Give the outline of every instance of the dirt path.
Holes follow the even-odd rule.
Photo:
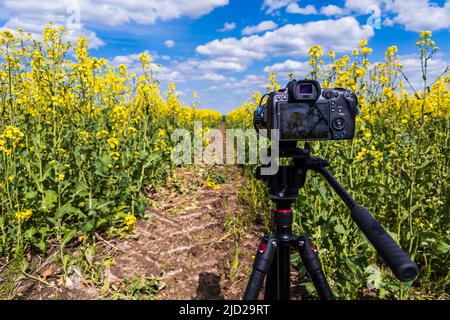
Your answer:
[[[239,212],[246,209],[239,204],[237,191],[244,180],[236,167],[227,166],[210,169],[193,168],[189,171],[178,171],[171,185],[150,197],[154,202],[147,212],[148,220],[138,222],[136,228],[136,240],[119,241],[115,245],[123,252],[115,258],[115,265],[107,271],[107,277],[111,283],[119,282],[125,277],[136,275],[147,277],[160,277],[166,284],[165,289],[158,294],[157,299],[238,299],[242,297],[252,259],[251,253],[257,241],[255,233],[246,234],[240,230],[234,232],[232,226]],[[204,173],[225,179],[224,183],[205,186]]]
[[[58,254],[57,247],[49,251],[47,259],[33,258],[28,271],[34,278],[24,278],[15,285],[12,297],[22,299],[95,299],[128,298],[128,295],[116,295],[113,290],[120,290],[129,278],[146,279],[158,278],[158,283],[164,283],[164,289],[157,291],[156,299],[242,299],[251,269],[252,259],[261,231],[248,216],[247,209],[239,199],[239,192],[245,183],[239,168],[235,166],[222,166],[206,167],[193,166],[175,170],[166,184],[149,193],[150,203],[145,214],[145,219],[138,221],[135,226],[135,235],[122,239],[115,238],[106,240],[98,234],[95,257],[91,258],[90,264],[100,266],[108,262],[107,266],[98,270],[95,282],[83,278],[73,281],[66,278],[57,262],[51,263]],[[76,244],[72,249],[73,255],[79,255],[81,250]],[[43,277],[45,283],[35,280]],[[225,127],[224,123],[220,128],[224,133]],[[148,289],[138,287],[140,291]]]
[[[30,256],[27,271],[28,277],[20,276],[20,272],[14,268],[10,269],[14,275],[19,274],[19,278],[15,278],[9,298],[16,299],[136,299],[152,297],[158,299],[241,299],[243,295],[251,268],[253,254],[261,231],[257,231],[253,223],[243,223],[248,218],[247,209],[239,199],[238,193],[244,183],[241,171],[236,166],[194,167],[175,170],[166,184],[149,193],[150,203],[143,219],[135,224],[135,234],[122,239],[97,235],[94,247],[84,247],[79,243],[74,243],[68,249],[74,257],[85,254],[90,265],[95,266],[89,274],[83,273],[80,278],[76,273],[65,276],[58,258],[58,245],[51,246],[46,257]],[[159,284],[164,284],[164,288],[153,297],[153,290],[149,295],[146,286],[131,286],[124,295],[122,289],[129,279],[142,279],[146,280],[157,278]],[[0,275],[0,280],[13,279],[4,270]],[[95,253],[91,257],[89,252],[95,247]]]

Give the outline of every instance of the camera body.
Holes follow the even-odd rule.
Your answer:
[[[299,81],[293,80],[288,84],[286,88],[279,91],[270,93],[266,104],[258,107],[254,116],[254,126],[257,131],[264,129],[268,130],[279,129],[280,135],[280,142],[310,141],[319,140],[346,140],[353,139],[355,134],[356,118],[359,111],[357,97],[353,92],[342,88],[326,89],[322,90],[320,84],[314,80],[303,80]]]

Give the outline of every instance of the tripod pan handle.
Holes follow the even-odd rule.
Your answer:
[[[416,265],[398,245],[366,208],[359,206],[357,206],[352,209],[351,215],[353,219],[386,263],[391,269],[400,281],[407,282],[415,279],[418,274],[418,269]]]

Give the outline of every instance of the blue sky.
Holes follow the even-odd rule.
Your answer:
[[[139,53],[148,51],[159,65],[158,76],[164,86],[170,81],[175,81],[181,100],[191,104],[193,90],[197,91],[200,99],[198,107],[215,109],[225,113],[235,108],[250,97],[252,92],[263,89],[270,71],[276,72],[283,83],[289,72],[294,72],[299,79],[307,73],[307,49],[316,43],[327,49],[335,49],[339,55],[346,54],[356,47],[362,38],[368,39],[370,47],[374,48],[372,62],[380,61],[386,48],[391,45],[398,45],[400,57],[406,72],[416,84],[420,81],[419,65],[415,43],[421,30],[432,30],[437,44],[442,50],[430,66],[432,76],[438,75],[449,64],[450,1],[408,0],[345,0],[337,1],[253,0],[130,0],[126,1],[112,0],[2,0],[0,4],[0,27],[11,29],[19,28],[38,34],[46,22],[52,21],[70,27],[72,39],[82,35],[90,40],[93,55],[107,58],[114,64],[125,64],[137,72]],[[379,27],[370,21],[380,17]]]

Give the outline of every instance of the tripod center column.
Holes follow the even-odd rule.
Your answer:
[[[293,236],[292,233],[293,216],[293,212],[291,208],[286,209],[286,208],[281,209],[281,208],[275,210],[275,215],[276,233],[275,235],[280,241],[285,242],[289,242],[291,241]]]

